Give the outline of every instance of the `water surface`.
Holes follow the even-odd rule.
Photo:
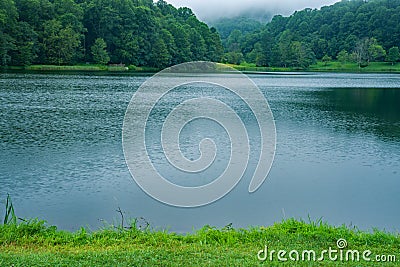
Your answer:
[[[249,167],[239,185],[224,198],[206,207],[187,209],[171,207],[158,202],[146,195],[133,181],[124,160],[121,141],[121,130],[125,110],[133,94],[147,76],[115,76],[26,74],[0,74],[0,196],[2,200],[10,192],[18,216],[27,218],[38,217],[65,229],[75,230],[82,226],[97,228],[105,222],[118,222],[119,217],[115,210],[119,207],[126,212],[126,217],[144,217],[152,226],[177,231],[190,231],[206,224],[222,226],[232,223],[234,227],[246,227],[250,225],[268,225],[283,218],[322,219],[336,225],[356,225],[363,229],[375,227],[399,232],[400,216],[398,206],[400,202],[400,76],[393,74],[325,74],[301,73],[294,75],[250,75],[268,100],[276,121],[277,133],[277,146],[276,157],[268,179],[256,193],[248,195],[247,188],[256,164],[259,136],[253,115],[243,102],[227,91],[198,86],[179,88],[157,105],[149,122],[148,146],[152,159],[162,171],[174,177],[174,182],[193,186],[208,183],[222,172],[228,161],[230,139],[221,127],[206,120],[198,120],[185,127],[180,140],[185,155],[189,158],[198,158],[198,142],[205,137],[213,138],[219,147],[216,164],[196,179],[188,181],[180,179],[179,173],[165,163],[159,140],[159,124],[176,104],[183,100],[201,96],[211,96],[231,105],[246,124],[252,148]]]

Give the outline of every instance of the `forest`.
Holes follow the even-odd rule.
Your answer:
[[[161,68],[183,62],[198,60],[220,61],[223,51],[219,35],[214,28],[210,28],[204,23],[199,21],[190,9],[186,8],[177,9],[161,0],[154,4],[152,0],[38,0],[0,0],[0,65],[12,65],[51,64],[60,65],[86,63],[106,64],[110,63]]]
[[[234,64],[246,63],[254,63],[259,66],[280,66],[284,67],[295,66],[305,68],[319,60],[324,61],[337,60],[343,62],[356,62],[362,67],[373,61],[388,61],[393,63],[399,60],[400,30],[400,0],[343,0],[335,4],[317,9],[305,9],[301,11],[297,11],[289,17],[285,17],[278,15],[273,17],[271,21],[263,25],[258,21],[245,18],[223,19],[213,24],[220,31],[225,50],[223,61]]]
[[[333,5],[316,9],[306,9],[296,12],[288,17],[277,15],[267,22],[262,22],[249,18],[226,18],[214,23],[212,27],[198,20],[190,8],[176,8],[162,0],[155,2],[151,0],[4,0],[0,1],[0,66],[23,66],[35,64],[71,65],[78,64],[119,64],[160,68],[190,61],[202,60],[235,64],[251,63],[260,66],[270,66],[306,68],[317,61],[357,62],[361,68],[374,61],[387,61],[393,64],[400,59],[400,0],[343,0]]]

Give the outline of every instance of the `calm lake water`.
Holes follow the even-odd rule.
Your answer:
[[[250,75],[251,79],[258,85],[268,100],[276,121],[277,135],[277,148],[275,160],[268,178],[257,192],[249,194],[247,190],[256,162],[258,132],[254,131],[255,121],[249,109],[238,99],[223,90],[212,90],[208,88],[183,88],[168,96],[157,106],[149,125],[157,125],[157,118],[161,118],[181,100],[202,95],[218,98],[231,105],[248,127],[250,140],[253,149],[248,170],[238,186],[223,199],[205,207],[186,209],[167,206],[146,195],[133,180],[125,163],[121,140],[121,130],[126,108],[135,91],[149,77],[143,76],[124,76],[21,74],[0,74],[0,199],[4,201],[8,192],[12,197],[18,217],[44,219],[62,229],[75,230],[85,225],[94,230],[106,223],[118,223],[120,218],[116,210],[119,206],[125,213],[125,217],[143,217],[155,228],[168,228],[174,231],[190,231],[207,224],[220,227],[232,223],[234,227],[246,227],[252,225],[268,225],[286,218],[323,220],[335,225],[355,225],[363,229],[375,227],[392,231],[400,231],[400,74],[324,74],[302,73],[287,75]],[[197,144],[204,137],[213,138],[219,148],[215,166],[195,181],[186,181],[188,185],[202,185],[216,178],[228,161],[228,137],[219,126],[207,121],[200,120],[183,128],[181,141],[184,153],[193,158],[198,157]],[[160,169],[167,173],[175,171],[164,163],[155,128],[150,134],[149,152]],[[179,179],[179,175],[173,175],[179,184]]]

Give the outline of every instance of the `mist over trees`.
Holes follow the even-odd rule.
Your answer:
[[[0,5],[0,65],[62,64],[92,63],[105,64],[109,63],[156,67],[160,68],[178,63],[195,60],[220,61],[223,51],[219,35],[216,31],[197,19],[190,9],[186,8],[177,9],[161,0],[155,3],[151,0],[34,0],[1,0]]]
[[[398,58],[397,53],[400,42],[400,0],[344,0],[331,6],[323,7],[319,10],[315,9],[306,9],[299,11],[288,17],[276,16],[267,24],[252,31],[251,27],[257,27],[259,22],[239,21],[238,27],[233,28],[229,25],[234,25],[237,21],[228,19],[215,23],[216,28],[221,31],[225,50],[223,62],[237,64],[243,62],[254,63],[260,66],[306,67],[318,60],[336,59],[342,62],[356,61],[360,66],[366,66],[372,61],[382,61],[397,62]],[[231,29],[229,33],[225,29]]]

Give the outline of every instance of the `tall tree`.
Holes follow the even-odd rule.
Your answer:
[[[304,43],[298,41],[294,41],[291,45],[291,52],[293,59],[291,65],[297,67],[306,68],[315,63],[315,55],[311,49]]]
[[[12,29],[16,26],[18,14],[15,4],[13,0],[2,0],[0,3],[0,65],[7,65],[11,60],[10,52],[16,49],[15,43],[15,39],[12,35]]]
[[[203,60],[205,59],[206,49],[206,45],[204,40],[197,30],[195,29],[194,29],[189,33],[190,51],[191,49],[192,58],[198,60]]]
[[[162,38],[156,38],[154,43],[153,46],[152,55],[150,63],[151,66],[159,68],[163,68],[167,66],[170,63],[171,57],[170,53],[169,55],[168,49],[164,42]]]
[[[385,60],[386,54],[386,52],[382,46],[383,45],[378,44],[377,39],[371,37],[370,42],[368,49],[369,59],[371,61],[381,61]]]
[[[76,49],[79,48],[81,35],[73,30],[71,26],[63,27],[60,21],[53,19],[54,20],[47,21],[44,25],[44,32],[43,43],[46,53],[48,63],[61,65],[62,64],[71,64],[76,52]]]
[[[286,67],[292,64],[294,56],[293,53],[292,45],[293,39],[293,35],[291,31],[287,30],[282,33],[282,34],[279,39],[278,45],[280,60],[282,66]]]
[[[16,26],[13,30],[13,35],[15,38],[15,48],[10,52],[11,62],[12,65],[23,65],[21,66],[31,65],[37,57],[38,50],[37,47],[38,35],[34,30],[27,22],[19,21]]]
[[[221,61],[224,49],[219,35],[215,28],[210,28],[210,33],[208,38],[206,37],[205,39],[207,47],[206,60],[217,62]]]
[[[386,59],[387,61],[392,63],[392,65],[399,60],[400,60],[400,56],[399,47],[394,47],[390,48]]]
[[[350,56],[349,53],[345,50],[343,50],[339,52],[337,56],[337,60],[342,64],[346,63],[347,62],[352,61],[350,60]]]
[[[108,63],[110,60],[109,53],[108,55],[107,49],[106,51],[107,46],[103,38],[97,38],[95,41],[95,42],[91,48],[91,52],[95,63],[104,65]]]
[[[191,55],[189,39],[189,35],[185,27],[176,23],[174,23],[168,26],[168,28],[169,32],[173,35],[175,43],[177,48],[177,52],[176,56],[172,59],[172,64],[176,64],[189,61],[192,59]]]
[[[332,57],[331,57],[328,55],[326,53],[322,59],[323,63],[324,61],[324,66],[327,66],[330,61],[332,61]]]

